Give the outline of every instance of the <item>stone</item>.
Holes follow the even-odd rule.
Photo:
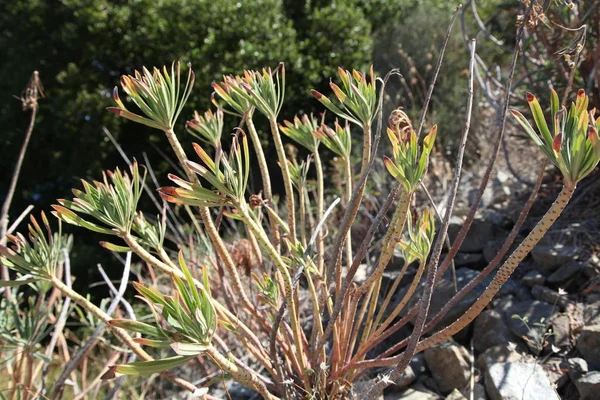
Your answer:
[[[551,383],[553,384],[555,388],[559,389],[563,386],[569,381],[569,377],[567,373],[567,368],[566,363],[563,358],[555,357],[548,358],[542,366]]]
[[[557,292],[544,286],[537,285],[532,288],[531,292],[533,297],[538,300],[554,305],[558,306],[563,310],[569,303],[568,298],[561,295]]]
[[[442,394],[446,394],[457,388],[462,388],[469,382],[470,374],[469,353],[465,348],[450,341],[446,341],[426,349],[424,353],[426,363]]]
[[[531,287],[538,285],[542,285],[544,284],[546,280],[545,278],[539,271],[535,270],[531,270],[521,279],[522,283],[523,283]]]
[[[579,273],[582,269],[582,265],[576,262],[571,262],[560,267],[555,271],[548,277],[547,282],[551,284],[559,284],[564,283]]]
[[[487,398],[485,388],[482,384],[478,383],[475,383],[472,390],[468,387],[464,388],[461,392],[466,399],[481,400],[487,400]],[[471,396],[472,393],[472,398]]]
[[[410,365],[404,370],[404,371],[402,375],[396,380],[394,385],[392,385],[396,388],[403,389],[411,385],[416,379],[416,375]]]
[[[445,399],[446,400],[467,400],[463,394],[457,389],[455,389],[447,395]]]
[[[514,337],[504,321],[502,314],[495,310],[489,310],[481,313],[475,320],[473,334],[473,347],[477,353],[481,353],[491,347],[498,345],[507,345],[511,340],[515,341]]]
[[[498,345],[488,349],[479,356],[477,360],[477,365],[480,370],[485,373],[491,365],[499,363],[511,363],[524,361],[525,357],[514,349],[515,346]]]
[[[515,303],[507,309],[505,315],[509,329],[517,336],[524,339],[529,348],[534,354],[538,354],[544,346],[545,339],[544,337],[551,317],[555,311],[555,307],[549,303],[533,300],[535,301],[525,301]],[[512,316],[519,316],[520,319],[515,318]],[[527,325],[523,321],[523,319],[527,321]]]
[[[479,218],[475,218],[461,246],[460,252],[473,253],[481,252],[489,242],[494,239],[494,225],[489,221]],[[458,233],[462,227],[464,222],[461,218],[452,217],[448,232],[448,234],[451,242],[454,242]]]
[[[571,346],[570,323],[570,319],[568,315],[560,315],[554,318],[553,318],[551,323],[553,336],[552,334],[551,338],[554,345],[558,347],[567,347]]]
[[[490,241],[484,248],[482,252],[484,259],[486,263],[490,263],[496,256],[502,247],[503,245],[503,241]]]
[[[483,255],[480,253],[470,253],[458,252],[454,260],[455,266],[460,267],[466,266],[467,267],[478,268],[485,267],[485,261]]]
[[[567,366],[568,372],[570,379],[574,382],[582,376],[588,373],[589,370],[587,362],[582,358],[574,357],[567,360]]]
[[[531,253],[530,253],[537,267],[542,271],[548,273],[554,272],[559,267],[570,262],[577,257],[579,252],[575,246],[567,246],[560,243],[556,244],[550,244],[540,243],[532,249]]]
[[[600,325],[600,302],[591,302],[584,307],[583,312],[583,325]]]
[[[418,390],[410,388],[398,394],[385,395],[383,400],[439,400],[443,398],[438,395],[428,391],[422,390]]]
[[[595,400],[599,398],[600,392],[600,371],[593,371],[584,375],[575,381],[575,385],[580,395],[580,400]]]
[[[577,349],[581,355],[587,362],[590,368],[594,370],[600,370],[600,324],[596,324],[594,325],[587,325],[583,327],[577,340]]]
[[[534,363],[498,363],[490,366],[485,376],[485,384],[487,393],[492,400],[560,400],[560,398],[553,388],[551,383],[541,367]]]
[[[228,389],[228,393],[232,400],[241,400],[250,399],[254,397],[257,393],[251,389],[236,382],[233,382]]]
[[[410,362],[410,366],[415,374],[417,378],[426,373],[427,373],[427,366],[424,358],[424,354],[422,352],[413,356],[413,357]]]

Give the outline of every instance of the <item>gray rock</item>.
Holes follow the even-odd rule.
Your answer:
[[[570,379],[574,382],[589,371],[587,362],[583,359],[578,357],[574,357],[567,360],[567,364],[568,372]]]
[[[465,266],[475,268],[477,268],[485,266],[485,261],[483,255],[480,253],[470,253],[458,252],[454,260],[456,266],[459,267]]]
[[[432,392],[410,388],[401,393],[397,394],[387,394],[384,396],[384,400],[439,400],[443,398]]]
[[[569,302],[565,296],[562,296],[557,292],[544,286],[536,285],[531,289],[532,296],[536,299],[550,304],[559,306],[562,310],[566,307]]]
[[[506,310],[507,323],[510,330],[517,336],[521,338],[526,337],[526,343],[531,351],[535,354],[538,354],[544,346],[544,338],[549,322],[549,320],[555,310],[553,305],[543,302],[542,301],[530,301],[518,302],[514,304]],[[526,325],[522,320],[513,318],[513,315],[518,316],[522,319],[526,319],[528,321]],[[540,324],[545,326],[536,326]]]
[[[532,287],[538,285],[542,285],[544,284],[546,280],[544,276],[538,271],[536,270],[530,270],[521,280],[522,282],[527,285]]]
[[[586,305],[583,311],[583,321],[584,325],[600,325],[600,302],[593,302]]]
[[[561,266],[548,277],[548,283],[553,284],[560,284],[566,282],[577,274],[582,270],[582,265],[576,262],[572,262]]]
[[[476,218],[473,222],[460,249],[460,251],[468,253],[474,253],[482,251],[488,243],[494,239],[494,225],[490,222],[482,219]],[[457,218],[453,217],[447,233],[453,243],[463,224],[462,218]]]
[[[600,394],[600,371],[592,371],[582,376],[582,377],[575,381],[575,385],[580,395],[580,400],[594,400],[599,398]]]
[[[541,366],[533,363],[498,363],[490,366],[485,376],[485,382],[487,393],[492,400],[560,400],[560,398],[552,386]]]
[[[504,321],[503,316],[497,310],[489,310],[481,313],[476,319],[474,323],[473,338],[473,345],[476,352],[481,353],[491,347],[498,345],[507,345],[510,341],[515,339],[511,332]]]
[[[570,318],[566,315],[561,315],[552,319],[551,326],[552,324],[552,332],[553,334],[551,338],[555,346],[560,347],[567,347],[571,346],[570,323]]]
[[[427,366],[425,360],[424,355],[422,352],[413,356],[413,357],[410,362],[410,366],[415,374],[417,378],[423,374],[427,373]]]
[[[450,341],[446,341],[425,350],[424,354],[427,365],[441,392],[445,394],[457,388],[462,388],[468,383],[470,375],[469,358],[469,354],[465,348]]]
[[[576,247],[572,246],[566,246],[562,244],[551,244],[539,243],[530,253],[538,268],[543,272],[550,273],[554,271],[559,267],[571,261],[577,257],[579,252],[578,252]]]
[[[446,400],[467,400],[463,394],[459,391],[456,389],[455,389],[447,395],[445,399]]]
[[[392,386],[395,388],[403,389],[411,385],[416,379],[416,375],[410,365],[405,369],[405,370],[401,376],[395,381],[395,385]]]
[[[482,384],[478,383],[475,383],[472,392],[473,396],[473,400],[487,400],[487,398],[485,388]],[[469,387],[465,387],[461,392],[465,398],[470,399],[471,399],[471,388]]]
[[[245,400],[253,398],[257,393],[251,389],[236,382],[233,382],[228,389],[228,393],[232,400]]]
[[[514,346],[498,345],[488,349],[478,357],[477,361],[477,365],[480,370],[485,373],[489,368],[492,365],[500,363],[512,363],[524,361],[525,357],[514,349],[511,348]]]
[[[503,241],[491,241],[486,245],[482,252],[485,262],[488,263],[492,261],[496,256],[502,247],[503,245]]]
[[[556,357],[552,357],[547,360],[542,366],[551,383],[553,384],[555,388],[559,389],[569,381],[569,377],[567,373],[567,367],[566,363],[562,358]]]
[[[577,349],[581,355],[587,362],[591,369],[600,369],[600,324],[596,325],[592,325],[584,326],[577,341]]]

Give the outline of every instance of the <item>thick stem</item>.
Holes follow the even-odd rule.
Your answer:
[[[393,255],[393,252],[396,244],[396,240],[400,237],[405,223],[412,196],[412,193],[403,192],[400,199],[393,217],[383,242],[382,251],[376,268],[366,281],[357,290],[357,295],[366,293],[366,291],[375,281],[380,279],[384,270],[387,266]]]
[[[317,183],[317,221],[321,221],[324,214],[324,192],[323,169],[321,159],[318,150],[313,153],[315,164]],[[323,235],[322,231],[319,231],[317,238],[317,265],[319,274],[323,277],[324,269],[324,257],[325,249]]]
[[[352,169],[350,157],[346,157],[345,162],[345,198],[346,206],[349,206],[351,200],[352,194]],[[346,233],[346,264],[349,269],[353,259],[352,254],[352,243],[351,226]],[[340,267],[336,271],[336,299],[338,299],[342,285],[342,272]],[[364,157],[363,162],[364,164]],[[368,158],[367,161],[368,164]]]
[[[256,391],[267,400],[277,400],[277,397],[269,393],[264,383],[255,375],[244,369],[239,367],[230,361],[211,345],[207,348],[206,353],[218,366],[228,373],[239,383],[251,388]]]
[[[576,186],[564,186],[552,206],[525,239],[504,263],[484,292],[468,310],[456,321],[446,328],[435,334],[421,341],[417,347],[417,352],[421,351],[448,338],[461,330],[474,320],[477,315],[488,305],[519,264],[529,253],[547,232],[560,215],[568,203]]]
[[[252,230],[261,246],[266,252],[281,274],[283,278],[283,282],[285,293],[285,297],[290,316],[290,322],[298,355],[301,371],[306,370],[306,361],[304,353],[305,349],[304,342],[298,316],[297,302],[295,300],[292,279],[289,273],[288,268],[277,251],[270,242],[262,229],[252,218],[247,212],[245,204],[236,204],[236,208],[245,224]],[[305,380],[306,390],[310,386],[304,374],[301,379]]]
[[[217,253],[222,260],[224,265],[232,279],[233,290],[240,296],[243,304],[256,315],[260,317],[254,305],[250,300],[245,292],[238,272],[229,252],[220,236],[218,231],[210,214],[209,208],[205,207],[199,207],[201,217],[205,226],[205,229]],[[188,159],[182,147],[173,130],[164,131],[176,155],[190,182],[198,182],[196,175],[189,167],[186,162]]]
[[[281,139],[277,122],[275,118],[269,118],[270,126],[282,173],[286,197],[288,226],[290,231],[290,236],[289,238],[291,243],[295,245],[296,239],[296,233],[295,210],[293,189],[284,148]]]
[[[261,175],[263,187],[263,192],[264,198],[270,206],[273,206],[272,197],[271,178],[261,142],[252,119],[252,112],[249,112],[247,116],[246,123],[252,143],[256,153],[259,168]],[[269,216],[269,220],[272,238],[272,242],[277,249],[280,242],[280,235],[277,223],[272,216]]]
[[[142,349],[125,330],[113,326],[109,323],[112,318],[102,310],[91,303],[85,298],[65,285],[62,281],[51,275],[50,280],[54,287],[61,291],[65,295],[106,324],[116,336],[120,339],[141,359],[145,361],[151,361],[154,359]],[[167,371],[160,374],[175,384],[176,384],[192,392],[199,390],[196,386],[185,380],[177,377]]]

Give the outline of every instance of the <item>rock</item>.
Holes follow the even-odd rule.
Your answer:
[[[461,392],[456,389],[455,389],[447,395],[445,399],[446,400],[467,400],[463,395]]]
[[[476,319],[475,318],[473,336],[473,345],[476,352],[481,353],[491,347],[498,345],[506,345],[514,338],[511,332],[505,323],[502,314],[495,310],[483,311]]]
[[[498,363],[490,366],[485,376],[485,384],[487,393],[492,400],[560,400],[560,398],[553,388],[542,368],[538,365],[534,363]]]
[[[424,354],[427,365],[441,392],[445,394],[457,388],[462,388],[468,383],[470,375],[469,361],[469,353],[465,348],[456,344],[451,341],[446,341],[425,350]]]
[[[538,300],[554,305],[556,305],[563,309],[566,307],[569,302],[567,298],[561,295],[557,292],[544,286],[536,285],[531,289],[532,296]]]
[[[540,243],[531,251],[531,255],[538,268],[543,272],[550,273],[554,271],[563,264],[567,264],[578,256],[577,248],[573,246],[566,246],[562,244],[550,244]]]
[[[570,320],[569,316],[565,315],[561,315],[552,319],[551,325],[553,334],[551,338],[555,346],[560,347],[568,347],[571,345],[570,334]]]
[[[490,263],[496,256],[501,249],[504,241],[491,241],[485,246],[482,252],[484,259],[486,263]]]
[[[595,325],[587,325],[582,328],[579,338],[577,340],[577,349],[581,355],[587,362],[590,368],[595,370],[600,369],[600,323]]]
[[[542,301],[530,301],[518,302],[514,304],[506,310],[507,323],[510,330],[516,335],[521,338],[527,338],[525,341],[530,349],[534,354],[538,354],[544,346],[545,339],[545,335],[550,318],[555,310],[553,305],[543,302]],[[512,316],[519,316],[521,319],[517,319]],[[527,321],[526,325],[523,320]],[[544,326],[539,326],[540,323]]]
[[[567,373],[567,369],[566,362],[562,358],[556,357],[552,357],[547,360],[542,366],[548,378],[555,388],[559,389],[563,386],[569,381],[569,377]]]
[[[474,400],[487,400],[486,391],[485,393],[485,388],[482,384],[478,383],[475,383],[472,392],[473,397],[472,398]],[[466,399],[471,399],[471,389],[470,387],[465,387],[461,392]]]
[[[236,382],[233,382],[228,389],[228,393],[232,400],[241,400],[250,399],[254,397],[257,393],[251,389]]]
[[[570,378],[574,383],[578,379],[584,375],[589,371],[587,362],[583,359],[578,357],[574,357],[567,360],[567,364],[568,372]]]
[[[531,287],[538,285],[542,285],[544,284],[546,280],[545,278],[540,272],[536,270],[531,270],[533,271],[530,271],[521,279],[522,283],[523,283]]]
[[[479,218],[475,218],[461,246],[460,252],[473,253],[481,252],[488,243],[489,242],[494,239],[494,227],[491,222]],[[451,242],[453,243],[464,222],[461,218],[453,217],[448,230],[448,234]]]
[[[586,305],[583,311],[583,325],[600,325],[600,302],[594,302]]]
[[[477,365],[485,374],[491,365],[501,363],[512,363],[524,361],[524,356],[518,352],[513,349],[514,345],[510,346],[502,345],[498,345],[488,349],[478,357],[477,361]]]
[[[413,356],[413,357],[410,362],[410,366],[418,379],[421,375],[427,373],[427,366],[425,360],[424,355],[422,352]]]
[[[565,282],[573,277],[581,271],[583,266],[576,262],[571,262],[560,267],[549,276],[547,280],[549,284],[560,284]]]
[[[385,395],[384,398],[386,400],[438,400],[443,398],[438,395],[428,391],[422,390],[418,390],[410,388],[401,393],[397,394]]]
[[[575,381],[575,385],[580,395],[580,400],[593,400],[598,399],[600,392],[600,371],[593,371],[584,375]]]
[[[483,255],[480,253],[470,253],[458,252],[454,260],[456,266],[460,267],[467,266],[465,267],[480,268],[485,267],[485,261]]]
[[[404,389],[405,388],[411,385],[416,379],[416,375],[410,365],[405,369],[405,370],[401,376],[395,381],[395,385],[392,385],[396,388]]]

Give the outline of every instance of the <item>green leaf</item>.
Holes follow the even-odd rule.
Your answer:
[[[136,362],[125,364],[110,366],[108,371],[102,377],[102,379],[111,379],[123,375],[140,375],[144,376],[156,373],[160,373],[176,367],[185,363],[193,358],[193,356],[176,356],[159,360]]]
[[[178,355],[183,356],[196,356],[203,353],[208,347],[208,345],[205,345],[194,343],[174,342],[170,346]]]
[[[15,287],[35,282],[39,280],[38,278],[29,278],[27,279],[14,280],[8,281],[0,280],[0,287]]]

